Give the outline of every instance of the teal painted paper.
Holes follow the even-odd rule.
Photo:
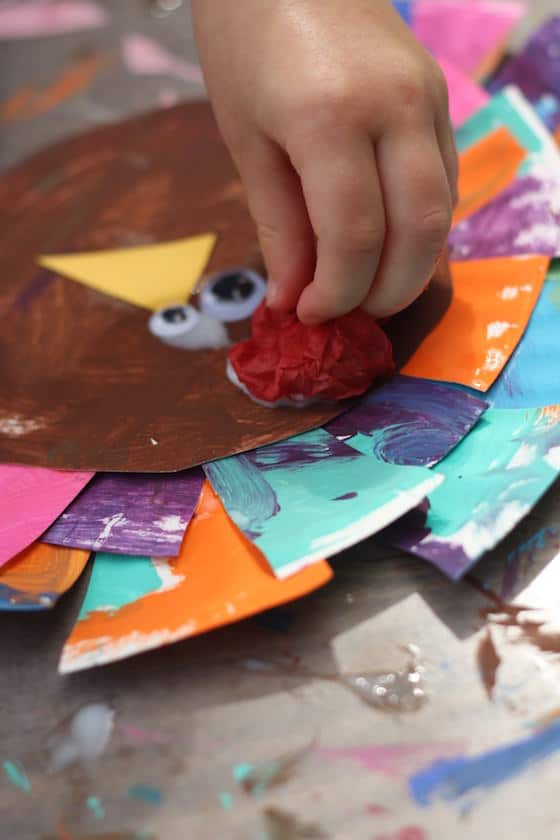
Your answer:
[[[507,535],[522,518],[526,516],[557,477],[560,466],[560,406],[544,409],[489,409],[471,433],[438,466],[438,471],[445,476],[444,484],[429,494],[429,510],[422,516],[417,512],[404,518],[384,533],[383,538],[396,545],[431,561],[452,577],[459,577],[479,558]]]
[[[206,473],[232,519],[266,556],[277,577],[286,577],[308,564],[329,556],[375,533],[418,504],[441,480],[440,476],[422,467],[395,466],[358,452],[337,440],[321,428],[249,453],[224,459],[205,465]]]
[[[121,555],[97,553],[95,559],[86,595],[79,614],[78,620],[82,620],[90,613],[100,610],[108,610],[115,611],[160,588],[161,580],[150,558]]]
[[[508,129],[529,155],[522,163],[518,175],[536,170],[543,172],[543,164],[551,176],[559,170],[559,154],[554,140],[521,92],[516,87],[507,87],[495,96],[456,131],[456,143],[459,152],[463,152],[497,129],[504,127]]]

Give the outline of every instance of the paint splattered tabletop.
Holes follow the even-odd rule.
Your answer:
[[[214,837],[250,840],[326,837],[341,840],[429,840],[507,836],[511,839],[555,836],[560,740],[558,697],[560,686],[558,615],[560,607],[560,494],[553,490],[505,543],[481,561],[472,576],[454,584],[424,561],[365,541],[334,560],[335,581],[307,598],[243,623],[100,670],[59,677],[56,658],[77,616],[87,583],[84,578],[65,599],[65,609],[52,614],[0,615],[0,661],[2,668],[0,747],[0,812],[3,816],[2,836],[25,838],[158,838],[165,840]],[[114,121],[147,108],[203,95],[186,5],[169,1],[156,17],[142,1],[65,3],[77,17],[68,31],[50,15],[48,27],[62,26],[57,37],[45,34],[47,3],[22,23],[7,15],[11,2],[0,3],[0,27],[12,26],[12,36],[0,45],[0,167],[11,165],[39,148],[92,125]],[[535,1],[540,18],[548,4]]]

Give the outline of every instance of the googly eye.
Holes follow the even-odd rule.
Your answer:
[[[250,317],[265,297],[266,291],[266,283],[260,275],[250,269],[241,268],[217,274],[209,280],[202,290],[199,297],[201,312],[224,323],[240,321]]]
[[[153,314],[149,321],[149,331],[166,344],[179,348],[192,350],[215,349],[228,346],[229,340],[226,328],[221,322],[200,312],[188,305],[180,304],[166,307]]]

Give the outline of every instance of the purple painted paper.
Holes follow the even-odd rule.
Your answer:
[[[449,239],[452,259],[457,261],[529,254],[555,256],[560,255],[560,178],[542,178],[531,174],[518,178],[498,196],[475,213],[457,224],[451,232]]]
[[[41,538],[43,542],[72,547],[119,554],[159,557],[175,556],[179,554],[183,537],[199,498],[204,477],[200,467],[171,475],[133,475],[109,474],[96,477]]]
[[[465,437],[488,407],[486,402],[462,391],[442,384],[407,376],[396,376],[388,383],[370,392],[353,408],[326,424],[324,428],[339,440],[364,454],[372,455],[387,463],[414,466],[432,467],[442,459]]]
[[[508,85],[513,84],[520,88],[548,126],[553,130],[560,126],[560,15],[550,19],[535,33],[521,53],[509,60],[494,78],[489,87],[494,92]]]

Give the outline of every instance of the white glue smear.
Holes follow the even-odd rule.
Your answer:
[[[110,740],[114,726],[115,712],[104,704],[91,704],[83,707],[72,719],[66,732],[59,736],[54,736],[49,744],[50,752],[49,769],[53,772],[58,772],[78,762],[86,767],[92,767],[105,750]]]
[[[226,374],[229,381],[249,397],[253,402],[266,408],[287,407],[304,408],[322,401],[318,398],[312,398],[306,399],[300,395],[293,395],[290,399],[283,398],[275,402],[268,402],[255,397],[249,390],[240,380],[229,359],[227,360]]]

